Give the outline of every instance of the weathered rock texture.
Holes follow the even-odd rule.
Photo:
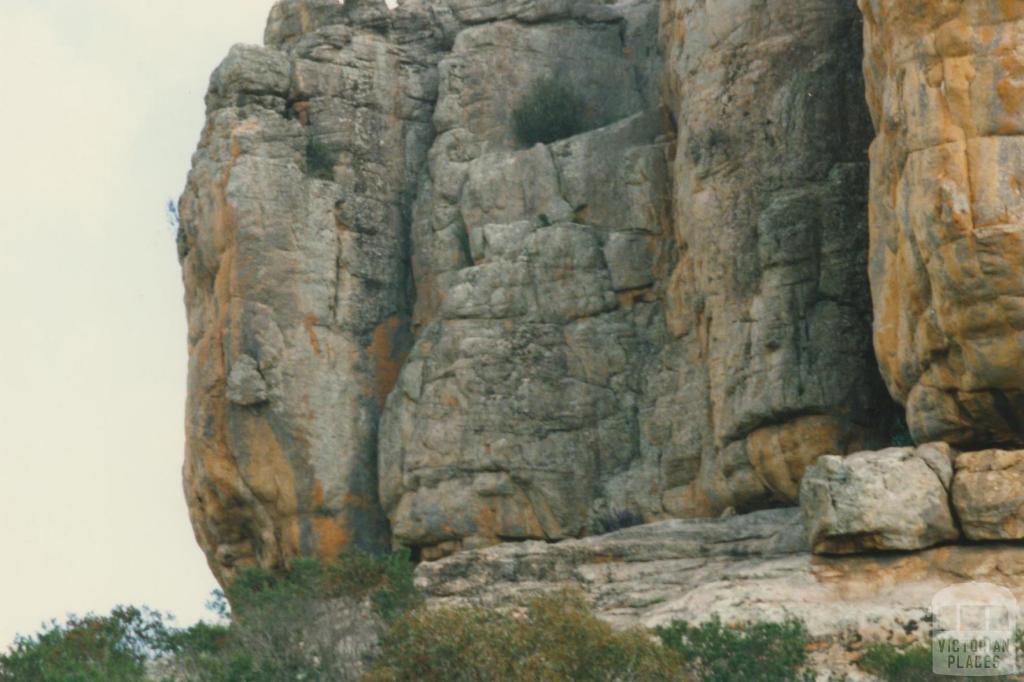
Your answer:
[[[595,517],[622,507],[648,516],[660,514],[657,446],[646,446],[645,429],[653,428],[658,393],[647,388],[662,368],[662,350],[669,341],[660,300],[672,247],[667,205],[669,143],[664,141],[651,58],[656,55],[657,6],[653,2],[595,5],[581,2],[567,16],[560,4],[511,4],[497,20],[463,29],[440,64],[434,142],[416,204],[412,226],[413,269],[416,283],[417,341],[386,408],[380,431],[381,498],[397,543],[420,547],[428,558],[462,548],[530,538],[560,539],[585,534]],[[534,82],[554,74],[572,83],[601,127],[565,141],[523,149],[515,139],[509,110]]]
[[[950,489],[953,479],[953,453],[947,444],[935,443],[913,448],[892,448],[875,452],[859,452],[844,458],[830,455],[819,458],[806,472],[801,484],[800,499],[811,547],[814,552],[842,554],[879,550],[913,550],[959,539],[960,535],[951,510]]]
[[[1019,47],[1024,24],[1024,6],[1020,2],[860,0],[865,18],[865,65],[868,99],[878,134],[872,146],[870,271],[875,311],[874,340],[882,373],[892,394],[906,406],[909,426],[917,442],[940,439],[962,446],[989,447],[1024,443],[1024,365],[1021,361],[1024,318],[1021,269],[1024,202],[1020,189],[1024,123],[1021,106],[1024,89],[1024,64]]]
[[[392,10],[374,0],[280,0],[271,11],[264,47],[235,47],[211,79],[207,122],[181,204],[180,248],[189,318],[190,369],[185,484],[197,537],[221,581],[247,563],[281,568],[297,553],[334,554],[351,546],[409,545],[428,558],[505,540],[557,539],[586,535],[622,514],[647,520],[794,504],[804,469],[821,455],[847,453],[887,441],[893,413],[872,357],[866,263],[866,144],[870,134],[860,75],[860,19],[853,3],[830,0],[706,2],[699,1],[411,0]],[[566,140],[525,148],[514,138],[511,111],[535,81],[554,75],[571,82],[585,103],[591,130]]]
[[[412,294],[406,213],[431,137],[437,42],[421,15],[401,10],[389,14],[382,2],[341,5],[303,0],[277,3],[272,13],[264,47],[235,47],[213,74],[207,99],[208,118],[181,203],[180,256],[184,272],[190,350],[185,487],[195,532],[218,578],[228,580],[237,565],[281,566],[296,553],[334,554],[352,544],[368,548],[388,546],[388,523],[378,501],[376,422],[411,343]],[[391,26],[402,26],[402,42],[388,37]]]
[[[668,84],[666,96],[679,128],[674,164],[673,224],[681,257],[670,279],[667,317],[672,332],[684,340],[688,363],[680,375],[679,408],[690,417],[674,424],[691,450],[701,451],[699,477],[682,490],[668,492],[674,513],[760,506],[770,499],[793,503],[804,467],[822,453],[843,454],[886,440],[891,408],[878,379],[870,343],[870,303],[866,278],[866,148],[871,135],[860,73],[860,19],[853,3],[819,0],[780,2],[712,2],[677,0],[662,3],[662,27]]]
[[[790,615],[803,619],[815,644],[812,656],[816,670],[826,679],[829,669],[845,679],[863,679],[851,665],[870,642],[888,642],[899,646],[928,641],[931,599],[944,587],[974,579],[1008,587],[1018,599],[1024,598],[1024,549],[1018,545],[950,546],[888,557],[814,557],[807,552],[806,534],[796,509],[763,511],[721,520],[671,520],[628,529],[611,534],[557,543],[525,542],[467,552],[418,566],[417,579],[433,604],[474,603],[504,606],[523,596],[564,587],[581,587],[602,617],[617,625],[662,625],[676,618],[698,624],[718,615],[724,623],[735,624],[782,619]]]
[[[957,457],[952,499],[965,536],[973,540],[1024,540],[1024,451],[988,450],[961,454]]]

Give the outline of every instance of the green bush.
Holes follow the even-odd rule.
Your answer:
[[[216,593],[213,608],[226,614],[230,603],[232,624],[222,642],[211,650],[193,646],[180,650],[178,656],[180,665],[194,682],[276,682],[284,680],[329,681],[348,678],[356,663],[345,652],[339,652],[334,639],[342,628],[373,628],[373,622],[331,624],[333,628],[312,630],[310,624],[319,618],[330,620],[330,614],[337,609],[329,601],[342,598],[358,603],[368,600],[383,623],[390,622],[420,603],[421,597],[413,582],[413,566],[407,549],[387,556],[378,556],[357,552],[344,555],[331,564],[312,558],[296,559],[287,573],[278,575],[264,569],[252,568],[242,571],[224,594]]]
[[[224,616],[231,615],[231,626],[202,623],[181,630],[168,625],[164,615],[144,608],[116,607],[109,616],[70,617],[66,624],[50,623],[38,635],[17,638],[11,651],[0,656],[0,682],[136,682],[146,679],[146,669],[151,669],[150,679],[196,682],[237,682],[332,681],[351,678],[357,662],[336,647],[338,635],[366,630],[394,620],[420,603],[421,598],[413,583],[413,566],[407,551],[381,557],[353,552],[328,565],[316,559],[298,559],[287,574],[277,575],[262,569],[243,570],[225,594],[216,591],[210,607]],[[365,610],[354,607],[347,612],[333,600],[345,597],[355,606],[368,600],[379,619],[367,619]],[[350,622],[332,622],[330,616],[336,613],[352,615]],[[311,628],[313,622],[328,622],[331,627]]]
[[[375,668],[364,678],[364,682],[466,682],[482,680],[501,680],[507,682],[581,682],[676,681],[680,679],[682,661],[676,654],[658,645],[646,630],[636,629],[618,632],[592,614],[581,595],[573,592],[558,592],[526,600],[518,612],[509,614],[493,609],[474,606],[417,609],[394,623],[383,639]]]
[[[118,606],[107,616],[70,616],[65,624],[50,622],[36,635],[18,637],[8,653],[0,655],[0,679],[4,682],[134,682],[144,679],[147,662],[167,651],[169,629],[164,614],[144,608]]]
[[[802,670],[807,661],[808,633],[802,621],[792,618],[779,623],[764,622],[751,624],[742,629],[724,626],[717,617],[698,626],[693,626],[683,621],[673,621],[669,626],[656,628],[656,633],[667,648],[679,654],[697,678],[706,682],[732,682],[739,679],[748,682],[783,682],[814,679],[812,672]]]
[[[306,160],[307,174],[313,177],[326,180],[332,180],[334,176],[334,167],[338,160],[338,155],[323,141],[311,135],[308,139],[305,152]]]
[[[904,682],[929,682],[952,678],[937,675],[932,672],[932,653],[930,647],[918,645],[902,651],[891,644],[873,644],[866,647],[864,654],[858,662],[860,667],[884,680]]]
[[[414,566],[409,551],[404,548],[389,555],[379,556],[357,551],[343,555],[331,564],[315,558],[296,558],[287,574],[276,575],[264,569],[252,568],[242,571],[224,595],[216,594],[213,609],[227,611],[224,599],[231,604],[233,612],[242,620],[255,613],[305,607],[310,602],[346,597],[357,601],[369,598],[376,612],[386,621],[392,620],[403,612],[417,606],[422,599],[414,584]]]
[[[558,77],[549,77],[536,82],[513,110],[513,121],[516,137],[524,146],[531,146],[537,143],[548,143],[580,133],[588,128],[585,101],[568,82]]]
[[[959,679],[969,680],[983,679],[989,682],[1010,682],[1021,679],[1017,676],[991,676],[982,678],[940,675],[933,672],[933,654],[930,645],[919,644],[902,649],[888,643],[875,643],[867,646],[857,665],[864,670],[888,682],[941,682]],[[1016,634],[1016,645],[1018,657],[1018,668],[1024,663],[1024,651],[1021,647],[1024,642],[1024,631],[1018,630]]]

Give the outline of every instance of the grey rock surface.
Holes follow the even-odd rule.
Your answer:
[[[860,56],[861,21],[854,3],[817,0],[770,2],[679,0],[664,3],[661,29],[667,77],[666,101],[679,128],[673,167],[673,221],[680,257],[668,287],[669,326],[693,351],[703,369],[686,378],[685,393],[701,396],[706,417],[699,479],[687,489],[669,492],[676,510],[758,507],[773,499],[792,502],[801,468],[821,454],[843,454],[888,443],[887,427],[894,411],[879,378],[871,346],[871,306],[867,280],[866,151],[872,131],[863,96]],[[807,443],[809,447],[779,449],[786,443]]]
[[[648,518],[661,514],[658,469],[642,431],[658,420],[649,384],[663,369],[661,358],[668,341],[655,273],[672,251],[663,198],[649,178],[665,178],[666,153],[656,113],[639,113],[616,124],[553,145],[488,153],[467,162],[463,154],[452,155],[453,144],[464,150],[461,133],[440,136],[431,155],[433,176],[462,173],[461,192],[428,196],[417,208],[413,245],[414,257],[437,267],[437,275],[418,278],[418,285],[434,289],[416,302],[424,324],[396,390],[389,398],[380,430],[381,499],[390,516],[395,541],[419,547],[431,558],[459,549],[514,539],[559,539],[584,534],[614,510],[628,510]],[[618,214],[634,217],[624,225],[603,211],[605,190],[632,185],[638,189],[617,205]],[[430,229],[450,214],[457,217],[444,231]],[[607,179],[602,183],[583,178],[586,174]],[[568,192],[564,178],[575,178]],[[437,239],[449,231],[459,237]]]
[[[493,607],[512,606],[522,597],[563,588],[581,588],[599,616],[619,627],[663,625],[677,619],[699,624],[717,615],[724,623],[736,625],[795,616],[806,622],[813,643],[810,661],[822,680],[831,673],[851,680],[872,679],[853,666],[867,643],[884,641],[899,647],[928,642],[931,598],[944,587],[970,580],[988,581],[1007,587],[1020,599],[1024,594],[1024,549],[1018,545],[949,546],[886,557],[819,557],[808,553],[806,535],[798,509],[779,509],[710,520],[671,520],[586,538],[555,543],[521,542],[465,552],[417,567],[417,582],[426,592],[429,605],[478,604]]]
[[[855,453],[844,458],[830,455],[822,457],[806,471],[801,484],[800,501],[811,547],[818,554],[844,554],[880,550],[916,550],[959,539],[960,531],[953,517],[950,490],[954,452],[945,443]]]
[[[197,537],[221,582],[251,563],[282,570],[298,553],[331,556],[350,547],[412,546],[424,559],[507,540],[555,540],[593,533],[623,513],[648,521],[794,504],[804,470],[822,455],[847,453],[887,441],[892,412],[873,364],[866,279],[865,150],[869,126],[860,91],[858,14],[851,5],[814,0],[787,3],[626,0],[610,3],[557,0],[407,0],[391,11],[379,1],[281,0],[271,9],[263,47],[235,46],[210,79],[207,121],[180,206],[179,252],[185,279],[190,356],[185,489]],[[587,130],[570,138],[525,148],[515,136],[511,111],[535,83],[552,75],[569,79],[585,104]]]
[[[236,46],[211,77],[206,123],[180,207],[179,253],[184,274],[190,350],[185,491],[196,535],[217,578],[224,582],[246,564],[282,569],[298,553],[331,556],[348,547],[383,548],[390,542],[386,518],[378,502],[376,434],[380,410],[412,341],[407,218],[410,198],[431,139],[438,48],[425,16],[402,8],[387,16],[388,26],[402,26],[404,40],[392,40],[375,21],[354,20],[336,3],[287,0],[275,4],[267,29],[267,47]]]

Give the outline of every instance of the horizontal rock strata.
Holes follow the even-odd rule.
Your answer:
[[[676,618],[699,624],[716,615],[729,625],[780,619],[792,615],[804,620],[815,643],[812,659],[821,674],[856,675],[852,666],[868,642],[885,642],[900,646],[928,641],[931,599],[944,587],[971,580],[985,581],[1008,587],[1019,600],[1024,596],[1024,548],[1016,545],[949,546],[889,557],[814,557],[807,552],[806,534],[797,509],[758,512],[719,520],[672,520],[563,543],[523,542],[461,553],[439,561],[422,564],[417,570],[417,580],[433,605],[471,603],[502,606],[530,594],[569,587],[581,587],[601,617],[619,626],[665,624]]]

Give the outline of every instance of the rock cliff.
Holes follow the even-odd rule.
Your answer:
[[[406,2],[393,9],[371,1],[283,0],[272,8],[263,47],[236,46],[211,77],[207,122],[181,204],[180,252],[187,292],[190,356],[186,490],[197,536],[221,580],[240,565],[282,566],[295,554],[405,544],[429,558],[507,540],[558,539],[587,535],[618,514],[650,520],[795,503],[803,469],[821,454],[847,452],[886,441],[894,413],[873,363],[867,279],[866,156],[870,125],[861,93],[859,14],[850,2],[738,3],[725,9],[687,1],[626,0],[611,4],[554,0]],[[570,80],[585,103],[592,130],[552,143],[523,147],[514,136],[511,112],[533,84],[550,75]]]
[[[541,586],[571,579],[612,591],[606,617],[649,621],[663,612],[643,607],[641,593],[661,593],[653,572],[669,569],[687,576],[666,598],[694,608],[696,588],[717,572],[765,571],[764,590],[785,583],[819,609],[843,580],[910,581],[908,608],[922,609],[924,591],[975,573],[961,568],[977,559],[1019,577],[1020,557],[1007,547],[926,549],[960,540],[1017,540],[1024,537],[1022,371],[1018,319],[1020,64],[1015,47],[1024,12],[1014,3],[853,0],[407,0],[390,9],[382,0],[279,0],[271,10],[263,46],[235,46],[210,79],[206,123],[180,205],[179,253],[185,280],[190,352],[184,481],[195,534],[220,582],[248,564],[283,570],[296,555],[407,546],[422,560],[421,577],[438,598],[472,596],[486,584],[498,599],[509,571]],[[578,134],[546,143],[523,144],[513,114],[534,86],[550,78],[572,84],[586,123]],[[898,560],[810,557],[882,550],[927,550]],[[882,608],[890,593],[868,586],[869,603],[851,610]],[[643,528],[587,540],[627,522]],[[629,565],[598,568],[610,552]],[[735,521],[693,521],[736,512]]]
[[[867,96],[878,133],[872,147],[870,270],[875,310],[875,344],[882,373],[892,394],[907,406],[908,424],[917,441],[942,440],[965,447],[1020,446],[1024,441],[1024,366],[1021,362],[1021,228],[1024,211],[1018,180],[1020,176],[1024,62],[1019,55],[1019,37],[1024,24],[1024,8],[1017,2],[908,3],[896,0],[864,0]]]

